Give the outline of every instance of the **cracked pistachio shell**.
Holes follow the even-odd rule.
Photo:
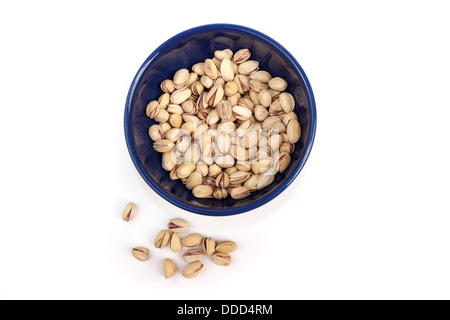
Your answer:
[[[165,247],[168,243],[169,242],[170,234],[168,230],[161,230],[156,236],[154,240],[154,243],[155,247],[160,249]]]
[[[209,237],[204,237],[202,243],[202,247],[203,251],[207,256],[211,256],[215,251],[216,244],[213,238]]]
[[[174,146],[174,143],[171,141],[167,139],[162,139],[164,140],[158,140],[153,143],[153,147],[155,151],[162,153],[164,153],[172,150]]]
[[[188,235],[182,239],[181,240],[181,244],[185,247],[192,248],[197,246],[200,245],[203,239],[203,237],[201,234],[197,233],[193,233]],[[204,186],[202,187],[206,187],[208,186]]]
[[[201,95],[204,91],[204,87],[202,83],[199,81],[195,81],[191,86],[191,90],[193,95],[197,96]]]
[[[238,248],[238,246],[235,242],[231,241],[221,241],[216,244],[216,251],[220,252],[221,253],[230,253],[234,251]]]
[[[213,107],[217,106],[222,99],[224,95],[224,91],[223,86],[219,85],[212,87],[207,96],[207,100],[206,101],[209,106],[213,106]]]
[[[286,170],[289,165],[291,161],[291,157],[289,153],[285,152],[281,152],[276,162],[275,163],[275,168],[278,172],[282,173]]]
[[[244,120],[242,121],[249,120],[252,116],[252,112],[249,108],[239,105],[238,106],[234,106],[232,109],[233,113],[238,120]]]
[[[230,193],[230,196],[234,199],[242,199],[250,195],[250,189],[244,186],[240,186],[240,187],[233,188]]]
[[[148,248],[142,247],[136,247],[131,250],[132,254],[137,260],[142,261],[147,261],[150,257],[150,252]]]
[[[222,62],[220,68],[220,73],[224,81],[231,81],[233,80],[235,75],[234,70],[234,65],[232,61],[228,58],[225,58]]]
[[[222,63],[225,58],[230,59],[232,59],[233,55],[233,53],[229,48],[221,50],[216,50],[214,53],[214,57],[220,61],[222,61]]]
[[[184,233],[189,232],[190,228],[189,222],[184,219],[180,218],[172,218],[174,219],[170,219],[168,224],[167,226],[169,230],[178,233]]]
[[[213,80],[217,79],[218,75],[218,70],[216,65],[212,59],[206,59],[204,63],[204,67],[206,76],[207,76]]]
[[[233,61],[238,64],[242,63],[246,61],[250,58],[251,54],[252,53],[248,50],[250,49],[241,49],[235,53],[233,57]]]
[[[170,94],[171,93],[175,90],[175,86],[173,81],[169,79],[165,79],[167,80],[162,81],[160,85],[161,90],[165,92]]]
[[[238,74],[237,76],[236,74],[234,81],[237,83],[238,87],[238,93],[240,93],[242,95],[249,91],[250,90],[250,86],[248,77],[244,75],[240,74]]]
[[[301,135],[301,129],[300,125],[298,121],[294,119],[290,120],[287,126],[287,132],[289,139],[289,141],[293,143],[297,143],[300,139]]]
[[[172,259],[166,258],[163,262],[163,270],[164,276],[167,280],[168,279],[174,275],[176,271],[176,266]]]
[[[230,102],[226,100],[222,100],[217,106],[216,108],[218,116],[219,116],[222,121],[230,121],[232,118],[232,107]]]
[[[212,198],[214,190],[211,186],[205,185],[199,185],[195,187],[192,190],[193,195],[198,198]]]
[[[249,75],[253,72],[257,71],[259,68],[259,62],[254,60],[249,60],[238,65],[238,72],[242,75]]]
[[[176,89],[179,89],[184,86],[189,77],[189,70],[185,69],[179,69],[179,70],[175,72],[173,79],[174,84]]]
[[[146,109],[146,114],[149,118],[154,119],[158,113],[160,109],[158,101],[155,100],[148,103]]]
[[[228,194],[227,189],[223,188],[218,188],[214,190],[213,196],[214,198],[219,200],[227,198]]]
[[[223,172],[217,176],[216,181],[215,183],[216,187],[221,188],[226,188],[229,186],[230,182],[229,176],[227,173]]]
[[[279,77],[274,77],[276,78],[272,78],[268,83],[270,89],[277,91],[284,91],[287,87],[287,82],[283,79]]]
[[[190,97],[192,93],[190,88],[186,87],[185,87],[178,89],[173,92],[170,97],[170,103],[180,105]]]
[[[203,268],[203,264],[198,260],[193,262],[192,262],[185,266],[182,271],[182,275],[186,278],[192,278],[198,275],[202,269]]]
[[[154,141],[162,140],[165,139],[165,134],[161,127],[161,126],[154,124],[156,125],[152,125],[149,129],[149,134],[150,138]]]
[[[251,174],[249,172],[245,171],[237,171],[235,172],[230,174],[229,178],[230,182],[230,184],[235,185],[239,185],[245,183],[251,176]]]
[[[202,249],[188,249],[183,253],[182,257],[184,261],[190,263],[195,261],[200,260],[203,255],[203,253]]]
[[[220,266],[229,266],[231,263],[231,256],[226,253],[215,252],[211,257],[212,262]]]
[[[125,207],[122,213],[122,217],[123,221],[129,222],[130,221],[134,218],[136,214],[137,208],[136,204],[133,202],[129,202]]]

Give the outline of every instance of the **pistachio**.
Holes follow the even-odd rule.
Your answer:
[[[170,124],[167,122],[160,122],[159,125],[163,131],[165,133],[171,129],[172,128]]]
[[[214,80],[208,76],[207,75],[203,75],[202,77],[201,75],[200,82],[201,84],[204,88],[209,89],[213,86],[214,82]]]
[[[293,119],[288,123],[287,128],[287,132],[290,142],[295,143],[296,143],[300,140],[301,134],[301,129],[300,125],[298,121],[294,119]]]
[[[214,157],[214,161],[219,167],[224,168],[228,168],[234,166],[235,162],[233,156],[231,155],[219,155]]]
[[[266,108],[267,108],[271,105],[272,99],[272,98],[268,90],[264,89],[259,92],[259,98],[260,104]]]
[[[150,252],[148,248],[142,247],[136,247],[131,250],[133,256],[140,261],[147,261],[150,257]]]
[[[269,72],[260,70],[260,71],[253,72],[250,76],[250,79],[253,80],[258,80],[263,83],[267,83],[266,84],[272,79],[272,77]]]
[[[214,86],[209,92],[207,96],[207,100],[206,100],[208,105],[213,107],[217,106],[222,99],[224,95],[224,90],[222,86],[220,85],[216,85],[218,86]]]
[[[162,168],[167,171],[169,171],[173,170],[177,163],[177,158],[172,149],[171,151],[170,151],[163,153],[162,158]]]
[[[191,96],[191,92],[190,88],[186,87],[185,87],[178,89],[173,92],[170,97],[170,103],[179,105],[183,103],[185,101]]]
[[[161,140],[165,139],[165,134],[160,125],[152,125],[149,129],[149,134],[150,138],[154,141]]]
[[[233,63],[229,58],[225,58],[224,60],[223,58],[220,68],[220,73],[224,81],[231,81],[233,80],[235,75],[234,72],[234,67]]]
[[[203,255],[203,251],[200,249],[188,249],[183,253],[182,257],[184,261],[189,263],[200,260]]]
[[[197,233],[192,233],[194,234],[190,234],[182,239],[181,240],[181,244],[186,247],[191,248],[198,246],[202,242],[203,238],[203,237],[201,234]],[[204,186],[199,186],[202,187],[206,187]]]
[[[276,161],[274,166],[277,171],[281,173],[283,173],[291,162],[291,158],[290,154],[286,152],[281,152],[283,153],[280,153],[278,158]]]
[[[122,217],[123,221],[129,222],[130,221],[134,218],[136,214],[137,208],[136,204],[133,202],[129,202],[125,207],[122,213]]]
[[[189,77],[189,71],[186,69],[180,69],[174,74],[173,81],[175,88],[175,89],[179,89],[183,87],[188,79]]]
[[[237,187],[232,189],[230,193],[231,197],[234,199],[242,199],[250,195],[250,189],[244,186],[240,187]]]
[[[162,153],[164,153],[172,150],[174,146],[174,143],[171,141],[167,139],[162,139],[164,140],[158,140],[153,143],[153,147],[155,151]]]
[[[249,60],[238,65],[238,72],[243,75],[249,75],[253,72],[257,71],[259,68],[259,62],[254,60]]]
[[[254,119],[252,117],[251,119],[243,121],[236,131],[236,134],[240,137],[242,137],[246,135],[247,133],[253,131],[250,129],[252,129],[255,123]]]
[[[259,98],[259,92],[257,92],[251,89],[249,92],[250,99],[255,106],[261,104]]]
[[[203,177],[201,172],[196,170],[189,176],[186,182],[186,187],[190,190],[191,190],[195,187],[202,184]]]
[[[262,124],[262,128],[266,130],[267,130],[271,129],[274,124],[274,123],[278,122],[282,122],[281,121],[280,117],[274,116],[273,117],[269,117],[264,120]]]
[[[166,258],[163,262],[163,272],[166,279],[170,278],[171,277],[175,274],[176,270],[176,266],[172,259]]]
[[[216,110],[218,115],[222,121],[230,121],[232,117],[232,109],[231,104],[230,102],[226,100],[222,100],[217,106]]]
[[[213,196],[214,198],[219,200],[227,198],[228,194],[227,189],[223,188],[218,188],[214,190]]]
[[[244,161],[249,159],[249,151],[245,148],[240,145],[232,145],[231,148],[231,153],[236,160]]]
[[[158,113],[159,111],[159,102],[155,100],[156,101],[153,101],[149,102],[146,108],[146,114],[149,118],[154,119]]]
[[[204,65],[205,74],[210,78],[214,80],[215,79],[217,79],[218,75],[218,69],[216,65],[212,59],[206,59]]]
[[[237,76],[236,74],[234,81],[237,83],[238,87],[238,93],[240,93],[242,95],[249,91],[250,89],[249,79],[244,75],[240,74],[238,74]]]
[[[282,109],[287,113],[288,113],[294,110],[295,104],[295,102],[293,97],[291,94],[284,92],[280,94],[279,99]]]
[[[231,256],[226,253],[215,252],[211,257],[212,262],[220,266],[229,266],[231,263]]]
[[[213,178],[217,178],[222,171],[221,166],[220,168],[217,164],[213,164],[209,166],[209,169],[208,176]],[[215,186],[215,182],[214,182],[212,186]]]
[[[165,247],[168,243],[169,242],[170,234],[168,230],[161,230],[156,236],[154,240],[154,243],[155,247],[160,249]]]
[[[167,112],[171,114],[175,114],[182,115],[184,112],[183,108],[179,105],[173,104],[169,104],[166,109]]]
[[[175,90],[175,86],[173,81],[169,79],[165,79],[167,80],[162,81],[160,85],[161,90],[165,92],[170,94],[171,93]]]
[[[241,49],[235,53],[233,57],[233,61],[237,64],[238,64],[242,63],[246,61],[250,58],[251,54],[249,50],[250,49]]]
[[[198,275],[202,269],[203,268],[203,264],[198,260],[193,262],[192,262],[185,266],[182,271],[182,275],[186,278],[192,278]]]
[[[257,179],[256,184],[255,186],[256,190],[260,190],[266,187],[271,184],[274,180],[275,176],[272,174],[268,174],[272,172],[269,170],[264,173],[265,174],[260,175],[258,181]]]
[[[218,251],[220,253],[230,253],[234,251],[238,248],[238,246],[235,242],[226,240],[228,241],[221,241],[216,244],[216,251]]]
[[[272,166],[273,162],[272,158],[268,157],[267,158],[263,158],[258,160],[253,164],[251,166],[252,170],[254,174],[259,175],[263,173],[269,169]]]
[[[225,121],[225,122],[220,123],[217,128],[219,132],[224,133],[233,133],[235,130],[235,125],[233,122],[229,121]]]
[[[196,165],[191,163],[184,163],[180,165],[177,170],[177,176],[181,179],[188,178],[196,168]]]
[[[206,118],[206,121],[208,125],[212,125],[217,123],[221,119],[218,110],[219,105],[218,107],[210,112]],[[220,106],[220,103],[219,104]]]
[[[255,92],[259,93],[263,90],[267,90],[268,89],[268,85],[258,80],[250,80],[249,82],[251,90],[255,91]]]
[[[191,86],[191,90],[193,95],[198,96],[199,96],[204,92],[204,88],[203,84],[199,81],[195,81]]]
[[[169,176],[171,180],[175,180],[179,179],[178,175],[177,174],[178,166],[175,166],[171,171],[169,175]]]
[[[216,187],[215,184],[215,178],[211,176],[207,176],[209,177],[204,178],[203,183],[204,185],[209,186],[214,188]],[[221,171],[220,167],[219,168]]]
[[[193,195],[198,198],[212,198],[212,197],[214,190],[212,187],[205,185],[199,185],[195,187],[194,187],[192,191]]]
[[[170,101],[170,96],[172,96],[168,93],[163,93],[158,99],[159,106],[160,110],[163,109],[165,110],[167,107]]]
[[[164,109],[162,109],[160,108],[159,112],[155,115],[154,120],[158,122],[166,122],[168,121],[170,116],[168,112]]]
[[[177,114],[171,114],[169,118],[169,123],[170,123],[172,127],[176,128],[180,128],[182,124],[182,120],[183,122],[181,115]]]
[[[223,64],[223,61],[225,58],[230,59],[233,57],[233,52],[229,49],[225,49],[221,50],[216,50],[214,53],[215,58],[222,62]]]
[[[237,171],[229,175],[229,180],[231,185],[239,185],[244,183],[249,179],[251,175],[249,172],[245,171]]]
[[[170,234],[169,241],[169,246],[171,251],[174,252],[179,252],[177,251],[181,250],[181,240],[177,232],[173,232]]]
[[[280,152],[286,152],[292,154],[295,149],[295,145],[293,143],[289,142],[283,142],[279,149]]]
[[[204,64],[203,62],[195,64],[192,67],[192,71],[199,75],[200,76],[201,76],[205,75],[205,71]]]
[[[224,90],[225,95],[229,97],[230,97],[237,93],[238,91],[238,85],[233,79],[232,81],[228,81],[225,85]]]
[[[287,88],[287,82],[283,79],[279,77],[274,77],[276,78],[272,78],[268,83],[270,89],[282,92],[283,91]]]
[[[211,256],[215,251],[216,244],[214,240],[210,237],[204,237],[202,241],[202,247],[203,251],[207,256]]]
[[[197,83],[198,78],[198,74],[197,74],[193,72],[192,71],[189,75],[189,76],[186,82],[185,81],[185,86],[187,87],[191,87],[196,81]]]
[[[217,176],[215,184],[218,188],[226,188],[229,186],[230,182],[229,176],[227,173],[223,172]]]
[[[290,120],[297,120],[298,122],[298,117],[296,113],[294,112],[289,112],[282,116],[282,121],[285,126],[287,126]]]
[[[196,164],[200,161],[201,157],[201,153],[200,148],[198,145],[199,144],[194,143],[187,149],[184,155],[184,163],[187,164]]]
[[[252,116],[252,111],[245,107],[239,105],[232,108],[233,113],[236,117],[237,119],[245,121],[246,120],[250,119]]]

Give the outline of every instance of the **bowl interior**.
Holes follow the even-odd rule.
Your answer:
[[[157,49],[149,58],[140,69],[130,90],[125,117],[125,123],[128,147],[136,167],[146,182],[159,194],[172,203],[190,211],[211,215],[224,215],[238,213],[250,210],[260,205],[280,192],[295,178],[308,156],[312,137],[314,133],[313,123],[315,114],[312,109],[314,107],[307,89],[306,79],[301,73],[290,55],[283,52],[281,47],[271,39],[259,33],[224,25],[212,27],[197,28],[174,37]],[[146,106],[150,101],[155,100],[163,93],[160,88],[160,83],[165,79],[172,78],[175,72],[181,68],[191,69],[192,65],[212,57],[215,50],[229,48],[234,52],[243,48],[249,48],[252,54],[251,59],[259,61],[261,70],[267,70],[273,77],[280,76],[288,82],[288,87],[286,91],[292,94],[296,103],[295,111],[298,116],[302,129],[301,139],[297,144],[292,156],[291,163],[286,171],[277,174],[274,182],[262,190],[253,193],[245,199],[235,200],[229,197],[225,200],[207,199],[198,199],[193,196],[191,191],[184,186],[180,180],[171,180],[167,172],[161,168],[161,155],[153,150],[152,145],[153,141],[149,137],[147,129],[156,122],[145,115]]]

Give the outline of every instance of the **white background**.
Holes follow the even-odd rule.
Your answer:
[[[450,92],[450,23],[446,1],[259,1],[252,2],[187,1],[2,1],[0,5],[0,140],[2,150],[0,172],[0,299],[406,299],[450,299],[450,186]],[[163,41],[184,30],[204,23],[236,23],[254,28],[276,39],[296,57],[310,79],[317,103],[318,123],[316,139],[310,158],[296,181],[281,196],[253,212],[226,218],[212,218],[184,212],[158,197],[140,177],[127,152],[123,130],[124,105],[129,86],[140,65]],[[229,268],[219,267],[204,259],[205,268],[197,278],[187,280],[178,273],[168,281],[162,276],[161,261],[170,256],[182,267],[179,254],[153,248],[153,237],[174,216],[189,219],[193,230],[220,240],[231,239],[240,245]],[[127,224],[121,220],[122,208],[130,200],[140,207],[136,219]],[[135,246],[149,246],[152,258],[143,264],[132,257],[129,250]]]

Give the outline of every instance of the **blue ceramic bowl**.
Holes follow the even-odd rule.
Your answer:
[[[313,144],[316,125],[316,111],[313,93],[305,73],[291,54],[278,43],[269,37],[255,30],[242,26],[226,24],[215,24],[197,27],[183,32],[166,41],[149,56],[138,71],[130,87],[126,102],[124,121],[126,142],[131,158],[141,176],[154,191],[169,202],[181,208],[195,213],[213,216],[222,216],[242,213],[256,208],[273,199],[289,186],[298,175],[307,160]],[[171,181],[168,172],[161,168],[161,155],[154,151],[148,133],[148,128],[156,122],[146,116],[145,110],[148,102],[157,99],[162,93],[159,85],[164,79],[171,78],[177,69],[186,68],[213,56],[213,51],[228,48],[235,52],[243,48],[249,48],[252,54],[251,59],[259,61],[261,70],[267,70],[273,77],[279,76],[288,81],[287,92],[292,94],[296,103],[295,110],[302,128],[301,139],[297,144],[288,169],[281,174],[277,174],[274,182],[262,190],[253,193],[245,199],[235,200],[229,197],[225,200],[207,199],[196,199],[180,180]]]

